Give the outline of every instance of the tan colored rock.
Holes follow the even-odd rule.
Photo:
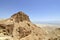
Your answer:
[[[28,16],[24,13],[21,11],[11,16],[11,20],[13,21],[14,20],[16,22],[26,21],[30,21],[29,16]]]
[[[0,33],[3,32],[4,35],[12,35],[14,25],[12,24],[8,25],[4,24],[0,24],[0,28],[2,31],[0,31]]]
[[[43,30],[39,27],[38,27],[30,21],[29,16],[23,13],[23,12],[19,12],[13,15],[8,19],[4,20],[6,21],[2,23],[2,25],[4,28],[3,29],[7,30],[8,29],[9,30],[8,34],[10,34],[11,37],[12,35],[13,40],[43,40],[47,37],[45,37],[46,33],[43,31],[45,30]],[[0,27],[1,27],[1,26],[0,25]],[[8,35],[8,36],[9,36],[10,35]]]

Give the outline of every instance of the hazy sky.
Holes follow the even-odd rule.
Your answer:
[[[0,0],[0,18],[8,18],[13,14],[19,11],[23,11],[24,12],[28,15],[29,15],[31,20],[34,21],[60,21],[60,0]]]

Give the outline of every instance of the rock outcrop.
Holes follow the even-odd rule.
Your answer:
[[[19,12],[11,16],[11,20],[17,22],[28,21],[30,22],[29,16],[22,12],[22,11],[20,12]]]
[[[43,30],[39,27],[38,27],[30,21],[29,16],[22,12],[19,12],[13,15],[8,19],[6,19],[4,23],[4,20],[2,24],[0,24],[0,26],[1,28],[7,31],[4,32],[7,32],[9,35],[6,36],[10,36],[14,39],[12,40],[43,40],[47,37],[44,36],[46,35],[44,31],[45,30]],[[47,39],[46,38],[46,40],[47,40]]]

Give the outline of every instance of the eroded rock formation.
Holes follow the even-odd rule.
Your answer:
[[[2,31],[4,35],[12,35],[14,25],[12,24],[8,25],[4,24],[0,24],[0,34]]]
[[[3,32],[6,32],[6,35],[8,33],[7,37],[8,36],[12,36],[13,40],[41,40],[45,39],[45,34],[44,36],[45,32],[39,27],[38,27],[30,21],[29,16],[22,12],[19,12],[15,14],[10,17],[9,19],[5,20],[5,23],[4,20],[2,24],[0,24],[0,28],[5,29],[3,30],[7,30]]]
[[[24,13],[22,12],[23,11],[19,12],[11,16],[11,20],[14,20],[16,22],[28,21],[30,21],[29,16]]]

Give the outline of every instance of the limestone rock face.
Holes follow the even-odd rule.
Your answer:
[[[9,35],[6,36],[11,36],[13,38],[13,40],[44,40],[45,39],[45,36],[46,35],[45,33],[44,30],[41,29],[40,27],[38,27],[30,21],[29,16],[22,12],[19,12],[11,16],[9,19],[6,19],[6,20],[1,22],[2,24],[0,26],[3,29],[7,31],[4,31],[5,34],[5,32],[8,33]],[[3,23],[2,23],[3,22]],[[46,40],[47,40],[47,39]]]
[[[8,25],[4,24],[0,24],[0,34],[2,31],[3,35],[12,35],[14,25],[12,24]]]
[[[14,20],[15,22],[26,21],[30,21],[29,16],[27,15],[21,11],[11,16],[11,20]]]

